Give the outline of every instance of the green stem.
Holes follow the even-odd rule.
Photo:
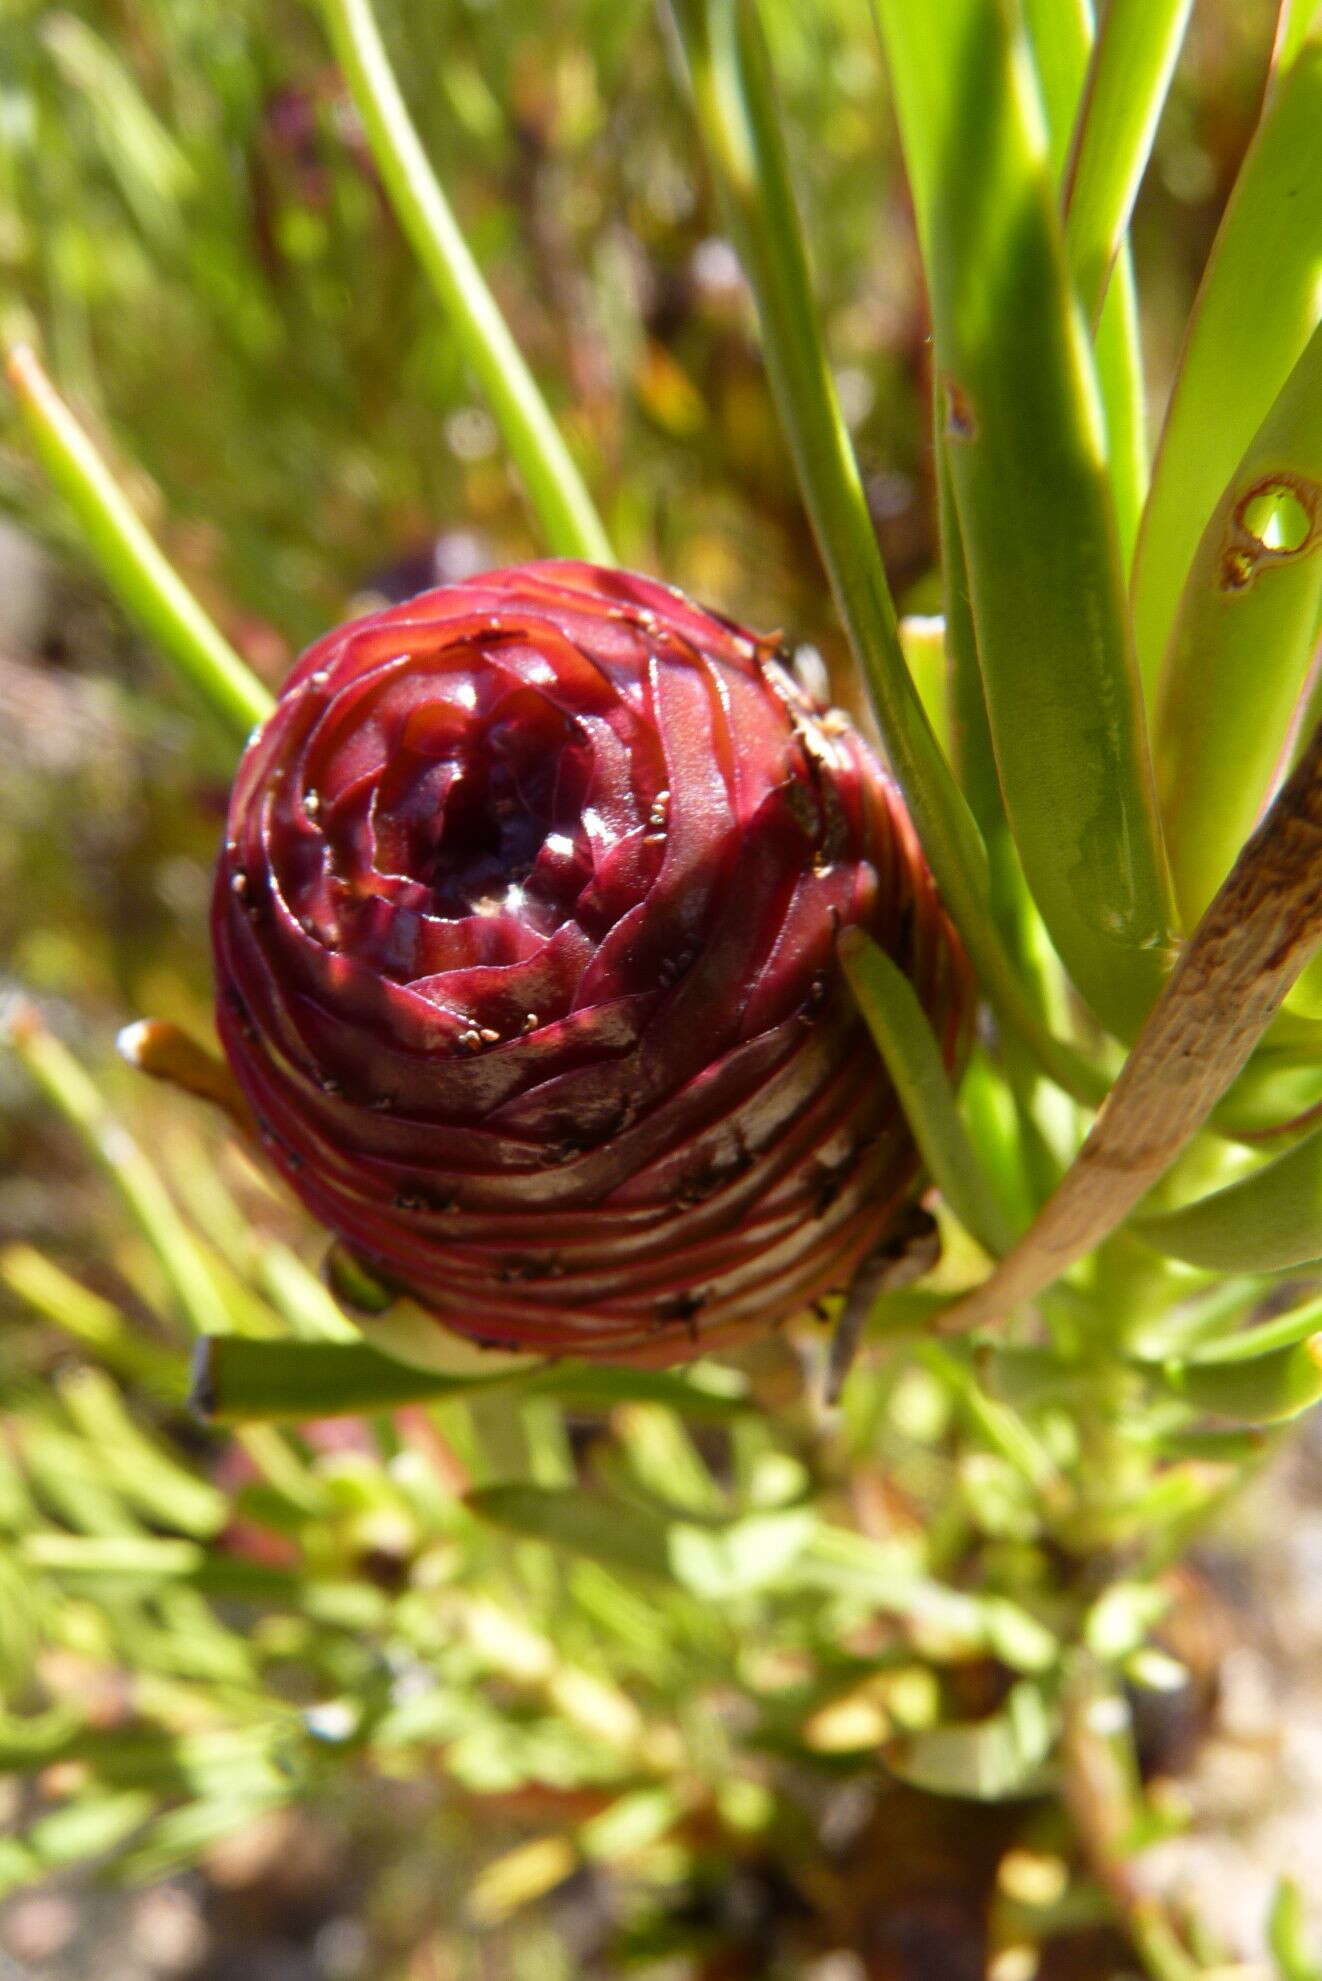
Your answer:
[[[486,393],[535,513],[555,554],[609,565],[613,560],[609,542],[582,478],[462,234],[450,206],[430,166],[403,99],[368,0],[322,0],[326,22],[374,156],[398,218],[455,330],[466,360]]]
[[[986,857],[974,820],[932,731],[904,660],[896,614],[822,337],[755,0],[669,0],[686,56],[697,118],[728,212],[732,233],[756,302],[773,392],[832,591],[864,678],[892,768],[905,796],[942,895],[967,947],[984,991],[1007,1027],[1025,1039],[1050,1075],[1078,1097],[1098,1101],[1106,1091],[1103,1076],[1072,1048],[1049,1034],[1033,1009],[990,916]]]
[[[76,516],[84,540],[114,594],[229,730],[242,736],[268,715],[273,704],[269,691],[246,667],[155,544],[89,437],[55,389],[33,350],[19,345],[8,354],[8,379],[34,447],[51,479]]]

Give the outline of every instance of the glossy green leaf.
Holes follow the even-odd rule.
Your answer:
[[[1133,585],[1134,624],[1141,670],[1150,691],[1159,678],[1184,587],[1208,519],[1317,326],[1322,295],[1322,25],[1315,22],[1291,65],[1273,90],[1227,206],[1197,298],[1160,442],[1136,554]]]
[[[1291,720],[1311,667],[1322,602],[1322,325],[1307,345],[1208,520],[1181,600],[1163,670],[1154,743],[1157,778],[1177,898],[1187,925],[1197,922],[1254,825],[1284,756]]]
[[[779,125],[770,70],[757,9],[751,0],[677,0],[672,10],[686,57],[697,117],[731,222],[731,230],[758,307],[768,368],[806,503],[839,608],[867,682],[890,757],[931,858],[965,875],[977,897],[981,853],[966,807],[941,754],[904,660],[895,611],[822,337],[804,240]]]
[[[1322,1132],[1321,1128],[1293,1148],[1223,1188],[1178,1209],[1135,1216],[1132,1228],[1145,1242],[1167,1255],[1216,1273],[1255,1273],[1282,1270],[1322,1259]]]
[[[1151,147],[1193,0],[1110,0],[1092,56],[1068,171],[1066,242],[1070,267],[1082,307],[1090,322],[1098,318]]]
[[[1097,383],[1085,327],[1070,293],[1046,142],[1029,82],[1028,50],[993,0],[955,0],[936,9],[876,0],[918,220],[933,316],[944,439],[955,489],[987,706],[1002,792],[1029,886],[1066,967],[1095,1014],[1120,1035],[1132,1035],[1163,981],[1167,914],[1150,773],[1134,678]]]
[[[468,363],[485,392],[533,508],[554,554],[610,564],[610,547],[583,480],[465,240],[423,150],[393,72],[369,0],[321,0],[326,20],[374,157],[400,221],[448,317]]]
[[[304,1340],[354,1341],[358,1332],[336,1302],[324,1280],[307,1265],[291,1247],[267,1237],[258,1247],[253,1269],[263,1291],[292,1333]]]
[[[216,716],[231,737],[242,738],[270,712],[274,698],[245,665],[159,550],[90,438],[47,377],[34,352],[22,346],[9,354],[8,379],[36,453],[78,522],[83,541],[115,596]]]
[[[878,945],[860,930],[845,930],[838,948],[849,982],[882,1057],[927,1169],[953,1214],[991,1255],[998,1256],[1012,1245],[1015,1234],[990,1178],[983,1174],[959,1116],[954,1091],[937,1042],[911,983]]]
[[[1322,1067],[1318,1063],[1313,1042],[1301,1051],[1275,1049],[1278,1040],[1296,1039],[1294,1028],[1300,1021],[1312,1029],[1318,1021],[1290,1008],[1294,998],[1313,994],[1312,980],[1318,963],[1316,957],[1298,978],[1284,1009],[1278,1013],[1264,1040],[1212,1115],[1212,1125],[1226,1137],[1273,1146],[1275,1137],[1307,1127],[1315,1108],[1322,1104]]]
[[[195,1365],[194,1406],[217,1422],[244,1423],[291,1421],[388,1409],[407,1403],[507,1392],[519,1398],[550,1398],[603,1412],[623,1403],[656,1403],[697,1418],[724,1419],[748,1407],[737,1394],[669,1373],[568,1361],[499,1368],[489,1376],[443,1374],[383,1355],[364,1342],[260,1340],[226,1333],[199,1343]]]

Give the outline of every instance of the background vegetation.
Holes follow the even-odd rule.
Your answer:
[[[1124,1753],[1071,1826],[1039,1769],[1056,1731],[1059,1640],[1084,1629],[1110,1698],[1146,1715],[1145,1775],[1178,1775],[1207,1731],[1220,1656],[1248,1623],[1157,1556],[1226,1489],[1209,1447],[1102,1539],[1112,1586],[1062,1585],[1047,1509],[1062,1450],[1025,1440],[938,1345],[867,1359],[827,1412],[816,1336],[674,1382],[570,1378],[538,1395],[452,1399],[304,1428],[201,1429],[183,1410],[184,1341],[216,1302],[234,1332],[331,1338],[342,1325],[316,1274],[323,1242],[212,1124],[116,1061],[115,1030],[143,1012],[209,1031],[205,904],[228,772],[227,757],[104,595],[5,407],[0,413],[0,495],[15,527],[0,543],[0,981],[38,1000],[45,1026],[0,1062],[0,1383],[11,1418],[0,1452],[0,1764],[10,1771],[0,1881],[15,1894],[77,1889],[62,1941],[16,1946],[41,1974],[76,1976],[131,1914],[96,1911],[99,1875],[153,1889],[164,1907],[114,1959],[208,1975],[431,1977],[976,1975],[1187,1978],[1231,1959],[1122,1869],[1129,1845],[1179,1824],[1178,1796],[1144,1793]],[[301,645],[360,601],[540,553],[494,428],[391,214],[313,7],[151,0],[55,7],[10,0],[0,15],[0,307],[9,339],[33,333],[181,571],[255,670],[274,686]],[[638,0],[566,0],[515,16],[498,0],[381,9],[408,99],[475,252],[584,467],[620,557],[815,652],[839,697],[858,700],[766,385],[749,301],[715,207],[665,34]],[[877,42],[864,8],[824,0],[766,9],[828,344],[884,558],[903,611],[938,611],[927,310]],[[1207,247],[1257,117],[1276,11],[1263,0],[1198,5],[1133,227],[1154,430]],[[1310,1975],[1288,1886],[1276,1910],[1275,1958],[1286,1981]],[[887,1317],[897,1342],[923,1313],[920,1301]]]

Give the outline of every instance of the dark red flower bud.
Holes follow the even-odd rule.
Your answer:
[[[297,1195],[361,1257],[464,1337],[509,1348],[665,1364],[758,1333],[847,1279],[891,1223],[918,1166],[909,1131],[836,966],[833,939],[849,923],[867,928],[911,978],[952,1063],[961,1049],[972,1001],[968,973],[897,793],[847,719],[815,709],[762,640],[645,578],[572,563],[540,563],[434,591],[336,630],[309,650],[246,754],[233,792],[213,911],[220,1035],[278,1165]]]

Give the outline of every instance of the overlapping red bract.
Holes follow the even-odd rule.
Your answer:
[[[359,1255],[465,1336],[505,1347],[664,1364],[762,1331],[846,1279],[886,1230],[917,1169],[910,1135],[833,961],[837,928],[863,924],[911,977],[952,1062],[959,1052],[972,1004],[968,973],[897,793],[850,724],[813,708],[762,641],[648,579],[573,563],[534,563],[431,592],[333,631],[305,655],[243,760],[232,797],[213,915],[220,1036],[279,1167],[298,1196]]]

